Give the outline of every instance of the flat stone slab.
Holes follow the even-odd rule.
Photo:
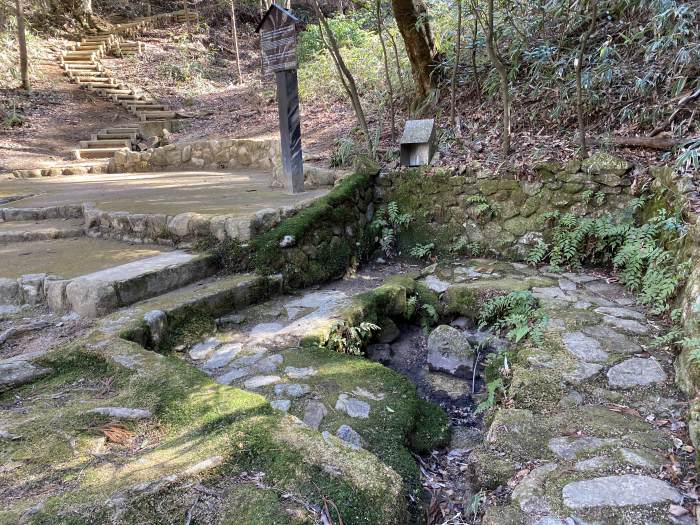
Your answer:
[[[303,420],[304,423],[317,431],[323,419],[327,414],[327,409],[324,404],[318,401],[309,401],[306,405]]]
[[[626,332],[637,335],[644,335],[648,334],[650,330],[650,327],[635,320],[620,318],[612,316],[606,316],[603,318],[604,322]]]
[[[354,449],[358,449],[362,447],[362,436],[351,427],[345,424],[340,426],[336,432],[337,437],[344,441]]]
[[[310,392],[311,390],[310,386],[305,384],[290,383],[286,384],[279,384],[275,385],[274,389],[275,395],[285,395],[294,398],[298,398]]]
[[[601,324],[586,327],[581,330],[584,334],[593,338],[600,342],[603,348],[607,351],[619,353],[631,354],[641,352],[642,348],[636,341],[629,336],[620,333],[608,326]]]
[[[335,405],[335,409],[346,413],[348,416],[358,418],[369,418],[370,406],[367,402],[354,398],[349,397],[347,394],[340,394]]]
[[[281,400],[275,400],[270,402],[271,405],[273,409],[279,410],[284,412],[288,412],[291,406],[291,400],[283,399],[279,399]]]
[[[603,350],[600,343],[596,340],[580,332],[571,332],[563,334],[562,339],[567,350],[581,360],[588,362],[605,362],[608,358],[608,353]]]
[[[607,375],[609,384],[613,387],[625,389],[641,386],[645,386],[666,380],[666,374],[655,359],[631,358],[616,365],[609,369]]]
[[[564,505],[571,509],[580,509],[604,507],[621,507],[635,505],[650,505],[664,503],[679,503],[683,500],[681,494],[674,488],[664,481],[641,475],[623,475],[602,477],[569,483],[562,490]]]
[[[300,368],[288,366],[284,368],[285,374],[291,379],[301,379],[309,377],[316,375],[317,371],[312,367],[306,367]]]
[[[261,375],[259,376],[255,376],[250,378],[244,382],[244,388],[252,390],[252,389],[263,388],[261,387],[272,385],[281,381],[281,377],[274,375]]]
[[[578,438],[572,437],[560,437],[551,439],[548,444],[548,448],[558,456],[564,459],[569,460],[575,459],[579,453],[594,451],[603,447],[617,445],[619,441],[613,438],[583,437]]]
[[[627,319],[632,319],[640,321],[646,321],[646,317],[643,313],[633,310],[629,308],[617,307],[600,307],[595,309],[595,312],[605,315]]]
[[[35,365],[27,361],[19,360],[7,360],[0,363],[0,392],[7,390],[38,379],[51,373],[51,369]]]
[[[213,352],[216,347],[220,344],[218,340],[214,338],[210,338],[205,341],[195,344],[189,351],[189,357],[194,360],[202,360],[207,358]]]
[[[450,283],[443,281],[437,277],[433,275],[428,275],[423,281],[426,286],[431,290],[437,293],[442,293],[446,291],[450,287]]]
[[[120,419],[136,420],[152,418],[152,414],[149,410],[143,409],[130,408],[120,407],[100,407],[88,411],[88,413],[104,415],[105,416]]]
[[[230,343],[221,346],[213,352],[207,361],[203,364],[202,368],[205,370],[213,370],[225,366],[240,354],[242,350],[242,345],[238,343]],[[190,350],[191,358],[196,347]],[[200,343],[200,345],[206,344],[208,343]]]

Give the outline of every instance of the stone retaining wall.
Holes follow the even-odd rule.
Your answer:
[[[57,206],[41,208],[0,208],[0,222],[21,221],[43,220],[63,218],[79,218],[83,217],[83,205],[67,205],[65,206]]]
[[[490,171],[464,168],[454,171],[444,170],[432,173],[421,170],[407,170],[388,173],[380,176],[375,194],[379,205],[396,202],[402,212],[410,212],[415,220],[411,228],[417,242],[432,242],[446,246],[460,238],[469,243],[478,243],[491,255],[522,258],[533,245],[542,238],[542,215],[550,211],[570,212],[580,215],[593,216],[624,207],[633,193],[632,180],[628,175],[632,168],[627,162],[605,154],[598,154],[582,162],[571,161],[563,165],[555,162],[543,163],[535,167],[536,176],[533,181],[517,179],[514,175],[497,175]]]
[[[277,171],[281,165],[280,145],[278,139],[213,139],[173,144],[140,152],[124,150],[116,152],[109,164],[108,171],[112,173],[162,171],[184,169],[211,170],[247,168]]]

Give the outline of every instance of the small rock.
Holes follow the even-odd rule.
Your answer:
[[[593,310],[597,313],[605,315],[627,319],[634,319],[640,321],[646,321],[646,316],[642,313],[628,308],[616,307],[600,307]]]
[[[449,325],[460,330],[466,330],[472,326],[472,321],[466,317],[461,316],[456,318],[452,321]]]
[[[375,394],[363,388],[358,386],[353,389],[352,393],[358,396],[377,401],[385,399],[385,394],[381,393]]]
[[[219,344],[218,340],[214,338],[210,338],[205,341],[197,344],[192,347],[189,351],[189,355],[191,359],[196,360],[202,360],[207,358]]]
[[[618,443],[618,439],[609,438],[587,437],[561,437],[549,439],[548,448],[558,456],[564,459],[569,460],[575,459],[578,454],[582,452],[590,452],[606,446],[614,445]]]
[[[389,344],[396,340],[401,334],[401,333],[398,327],[391,319],[387,318],[381,322],[381,331],[378,337],[379,343]]]
[[[318,431],[318,429],[322,420],[327,414],[327,410],[323,403],[316,401],[309,401],[306,405],[304,413],[303,422],[310,427]]]
[[[559,402],[559,406],[566,408],[567,407],[573,407],[581,405],[583,402],[583,395],[576,391],[572,391],[564,395]]]
[[[666,379],[666,375],[660,365],[654,359],[630,358],[610,368],[607,374],[609,384],[614,387],[626,389],[638,386],[644,386],[663,381]]]
[[[270,403],[273,409],[278,410],[285,412],[288,412],[290,408],[291,404],[291,400],[282,399],[280,400],[275,400]]]
[[[622,448],[619,452],[623,460],[627,463],[636,466],[651,469],[656,469],[661,467],[664,462],[664,458],[657,453],[649,450]]]
[[[51,369],[34,365],[26,361],[8,361],[0,363],[0,392],[28,383],[52,373]]]
[[[301,379],[316,375],[317,370],[312,367],[298,368],[289,366],[285,367],[284,371],[287,376],[292,379]]]
[[[387,364],[391,361],[392,353],[391,349],[391,345],[387,344],[371,344],[366,347],[365,353],[369,359],[383,364]]]
[[[247,389],[255,389],[271,385],[277,383],[281,381],[281,377],[274,375],[258,375],[260,376],[255,376],[248,379],[244,382],[244,387]]]
[[[157,347],[162,341],[166,333],[167,327],[167,315],[161,310],[151,310],[144,315],[143,319],[147,326],[148,326],[152,344]]]
[[[370,406],[367,402],[354,398],[348,397],[348,394],[340,394],[335,405],[335,409],[344,412],[351,417],[360,418],[369,418]]]
[[[281,395],[285,394],[293,398],[298,398],[310,392],[311,390],[310,386],[305,384],[289,383],[284,384],[279,384],[275,385],[274,390],[276,395]]]
[[[648,333],[650,329],[647,325],[642,324],[635,320],[626,319],[610,316],[605,316],[603,319],[606,323],[616,327],[624,331],[637,335],[644,335]]]
[[[613,459],[607,456],[595,456],[586,460],[578,461],[575,465],[575,469],[582,472],[587,471],[605,469],[612,467],[616,463]]]
[[[0,429],[0,440],[16,441],[21,439],[21,436],[13,434],[3,429]]]
[[[258,361],[252,366],[257,372],[265,374],[269,374],[276,371],[283,361],[283,356],[279,354],[273,354]]]
[[[289,247],[294,245],[296,241],[293,235],[285,235],[279,243],[280,248],[284,248]]]
[[[437,277],[433,275],[428,275],[423,281],[426,286],[431,290],[437,293],[442,293],[446,291],[450,287],[450,283],[441,280]]]
[[[241,314],[232,314],[218,318],[216,322],[217,326],[224,328],[243,324],[246,320],[246,316]]]
[[[608,357],[608,353],[602,350],[600,343],[594,339],[585,335],[581,332],[572,332],[563,334],[562,339],[566,348],[580,360],[588,362],[601,362],[606,361]]]
[[[120,419],[127,419],[132,420],[147,419],[152,417],[150,410],[119,407],[99,407],[88,411],[88,413],[92,413]]]
[[[348,443],[352,448],[357,449],[362,448],[362,436],[349,426],[344,424],[340,426],[336,432],[336,436],[342,440]]]
[[[679,504],[682,500],[682,496],[677,490],[664,481],[646,476],[640,475],[620,475],[603,477],[569,483],[562,490],[564,505],[572,509],[581,509],[603,507],[620,507],[634,505],[651,505],[668,502]]]
[[[216,382],[220,384],[224,384],[228,385],[232,382],[236,380],[244,377],[250,374],[249,368],[233,368],[216,378]]]
[[[427,363],[432,370],[443,372],[453,375],[464,377],[471,377],[471,371],[473,367],[474,353],[469,343],[466,334],[452,327],[445,325],[440,325],[432,331],[428,338],[427,345]]]

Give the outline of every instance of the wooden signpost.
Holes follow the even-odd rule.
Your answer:
[[[276,78],[281,142],[282,162],[286,189],[292,193],[304,192],[304,182],[299,105],[297,71],[297,57],[296,53],[297,39],[296,24],[300,21],[291,12],[273,3],[256,29],[260,34],[263,68],[266,73],[275,73]]]

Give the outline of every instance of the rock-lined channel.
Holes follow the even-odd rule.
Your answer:
[[[479,299],[518,290],[530,290],[548,317],[541,344],[520,344],[511,374],[506,406],[497,409],[482,442],[472,389],[482,399],[481,363],[485,354],[511,346],[507,340],[476,329],[474,317],[453,312],[426,333],[417,326],[387,323],[366,349],[366,356],[409,377],[421,397],[442,406],[450,417],[453,429],[450,445],[420,460],[429,494],[445,512],[464,513],[478,490],[495,491],[482,522],[491,524],[690,523],[678,509],[687,487],[675,485],[666,473],[670,453],[679,471],[686,467],[690,456],[683,448],[688,441],[682,418],[684,403],[672,384],[672,354],[649,347],[657,329],[627,291],[598,274],[546,273],[522,265],[483,260],[462,260],[434,267],[420,279],[446,303],[468,291]],[[311,354],[301,349],[303,337],[337,321],[356,295],[380,284],[385,270],[369,269],[357,276],[293,296],[280,297],[219,319],[219,333],[186,350],[185,358],[220,382],[265,395],[276,409],[288,412],[329,438],[333,434],[352,447],[366,447],[378,430],[367,424],[377,415],[394,413],[397,400],[388,389],[347,373],[342,379],[321,351]],[[668,513],[669,504],[674,506],[677,517]]]

